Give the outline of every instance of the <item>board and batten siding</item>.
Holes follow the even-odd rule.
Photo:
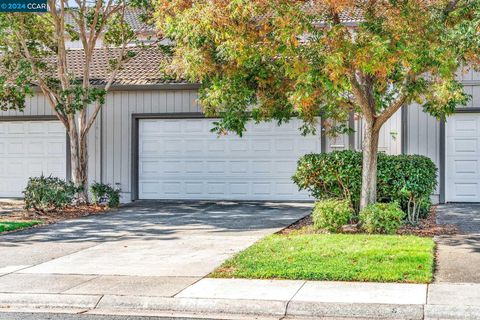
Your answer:
[[[378,151],[383,152],[394,155],[401,154],[401,143],[402,127],[401,110],[399,110],[389,119],[385,122],[380,131]],[[355,121],[355,150],[362,150],[363,132],[363,122],[362,118],[357,118]]]
[[[406,154],[416,154],[429,157],[435,164],[438,169],[440,169],[440,121],[434,117],[424,112],[422,107],[415,103],[406,107],[406,121],[407,119],[405,138],[405,144],[404,148]],[[438,171],[437,178],[438,185],[432,199],[436,204],[439,200],[440,184],[439,172]]]
[[[407,107],[406,115],[407,125],[406,123],[405,145],[404,149],[407,154],[418,154],[426,156],[432,159],[436,166],[440,170],[440,156],[441,143],[440,121],[434,117],[424,112],[422,107],[414,103]],[[480,108],[480,73],[470,69],[457,72],[457,80],[463,83],[465,92],[472,97],[466,106],[458,106],[466,108]],[[439,186],[434,195],[434,200],[439,201],[440,185],[440,171],[438,177]],[[446,120],[448,123],[448,116]]]
[[[132,132],[132,114],[190,113],[195,112],[202,112],[197,102],[197,90],[136,90],[134,91],[111,91],[108,95],[105,106],[103,107],[101,116],[102,120],[103,151],[102,158],[102,182],[119,186],[122,191],[122,201],[129,201],[132,196],[131,184]]]
[[[53,116],[54,113],[48,102],[42,94],[38,93],[31,97],[28,97],[25,102],[25,107],[23,111],[13,110],[4,111],[0,111],[0,117],[20,117],[24,116],[24,117],[47,116]]]

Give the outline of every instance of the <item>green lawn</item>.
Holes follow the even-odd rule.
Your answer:
[[[348,234],[296,234],[292,235],[270,235],[227,261],[210,275],[214,277],[221,278],[303,279],[312,280],[347,281],[404,282],[415,283],[426,283],[431,282],[434,265],[434,241],[430,238],[423,238],[412,236]]]
[[[31,227],[38,224],[43,223],[40,221],[35,221],[31,220],[33,221],[0,221],[0,232],[10,231],[27,228]]]

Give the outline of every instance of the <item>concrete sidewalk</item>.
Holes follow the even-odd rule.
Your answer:
[[[461,234],[451,235],[437,236],[435,240],[437,244],[437,263],[435,281],[439,283],[447,282],[458,283],[480,283],[480,204],[447,204],[437,207],[437,219],[439,223],[454,224],[459,228]]]
[[[327,318],[332,317],[382,319],[477,319],[480,312],[480,284],[417,284],[330,282],[270,280],[214,279],[205,278],[191,285],[183,279],[156,277],[138,277],[124,276],[120,278],[104,277],[90,277],[71,275],[61,275],[70,279],[62,279],[63,287],[55,287],[55,275],[49,275],[43,278],[23,280],[11,278],[11,289],[0,287],[0,312],[14,312],[23,311],[104,314],[199,316],[219,316],[223,319],[252,318],[262,318],[277,319],[305,317],[310,318]],[[40,282],[51,284],[48,290],[40,291]]]

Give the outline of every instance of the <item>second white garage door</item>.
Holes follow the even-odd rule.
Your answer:
[[[447,119],[446,136],[446,201],[457,202],[480,202],[480,114],[457,114]]]
[[[22,193],[27,183],[29,177],[40,176],[42,173],[47,176],[52,175],[65,179],[66,175],[66,133],[62,124],[58,121],[0,121],[0,197],[23,197]]]
[[[309,199],[306,192],[299,192],[291,179],[296,167],[296,163],[300,156],[313,152],[320,152],[320,139],[319,135],[301,136],[298,130],[300,123],[297,119],[279,127],[274,123],[248,124],[246,134],[241,138],[233,134],[220,137],[210,131],[213,120],[207,119],[139,119],[139,199],[220,199],[243,200],[304,200]]]

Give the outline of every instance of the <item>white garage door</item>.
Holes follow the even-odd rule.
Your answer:
[[[33,176],[46,175],[52,175],[64,178],[66,177],[66,134],[63,125],[57,121],[18,121],[4,122],[0,121],[0,197],[21,197],[29,177]]]
[[[480,202],[480,114],[457,114],[447,119],[446,136],[446,200],[453,202]]]
[[[291,179],[296,167],[296,163],[300,156],[313,152],[320,152],[320,137],[311,135],[304,137],[299,134],[299,120],[292,121],[279,127],[274,123],[248,124],[246,134],[241,138],[233,134],[220,137],[210,131],[213,120],[207,119],[147,119],[139,121],[139,199],[222,199],[245,200],[299,200],[308,199],[307,192],[299,192]]]

